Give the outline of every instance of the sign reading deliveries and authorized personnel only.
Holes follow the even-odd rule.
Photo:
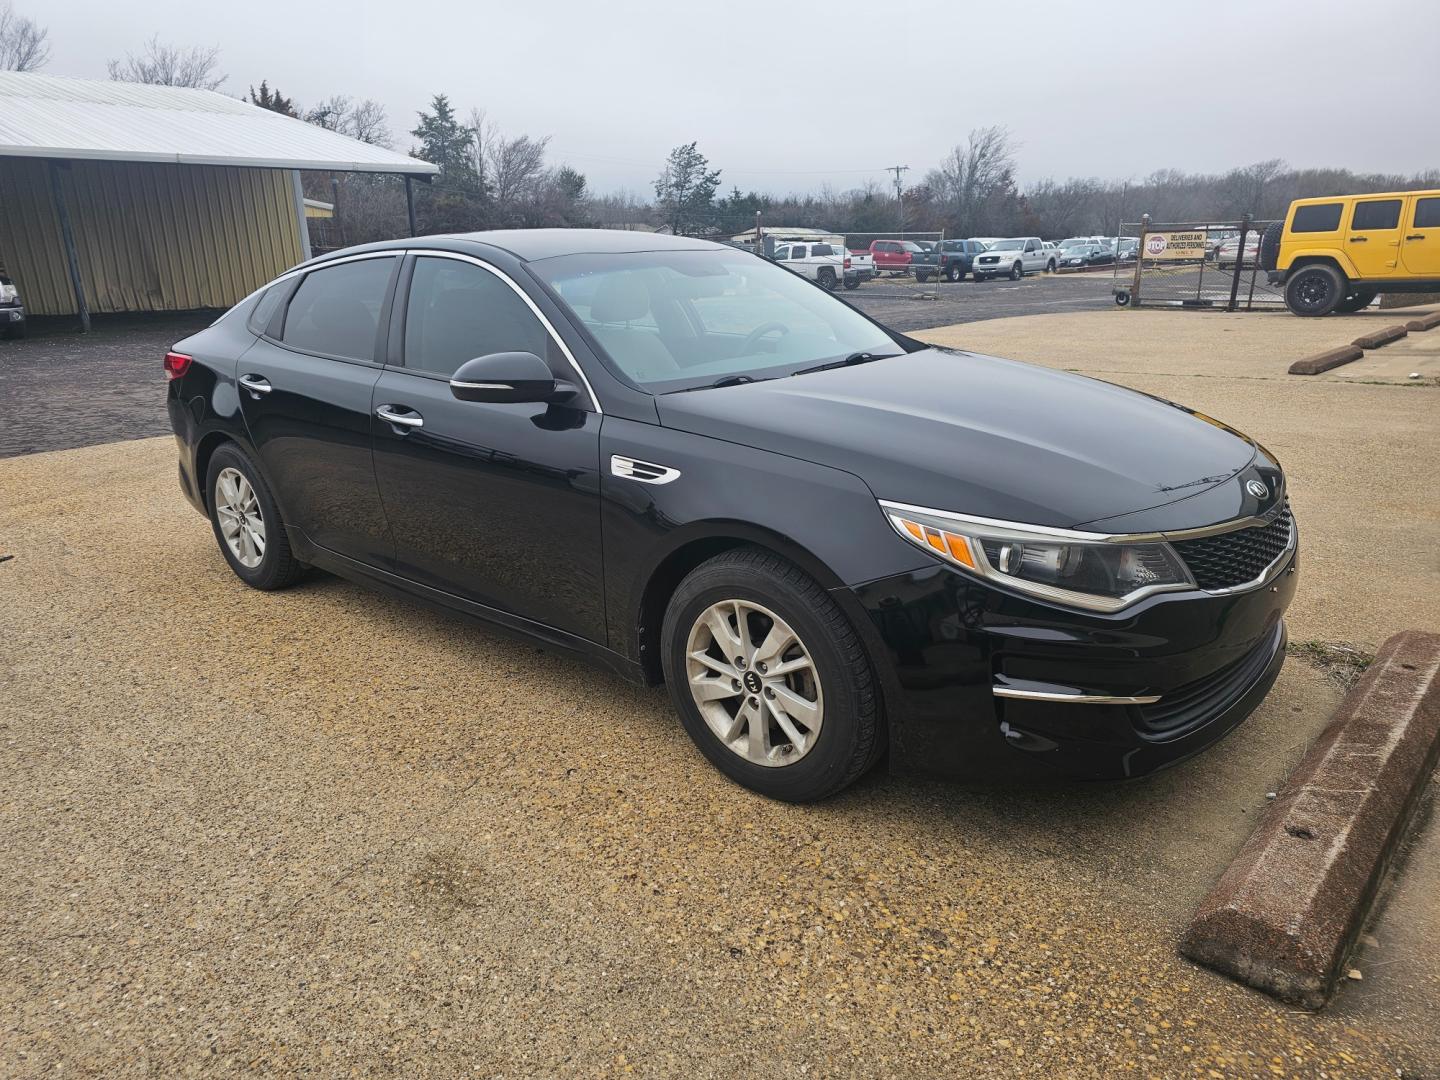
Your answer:
[[[1157,260],[1204,260],[1206,252],[1207,233],[1203,231],[1150,232],[1145,239],[1145,258]]]

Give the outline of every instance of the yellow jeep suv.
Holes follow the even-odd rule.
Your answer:
[[[1286,306],[1295,315],[1316,316],[1362,310],[1381,292],[1440,292],[1440,190],[1301,199],[1292,203],[1283,221],[1272,223],[1263,233],[1259,250],[1260,263],[1272,284],[1283,284]]]

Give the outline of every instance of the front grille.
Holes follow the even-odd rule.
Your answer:
[[[1159,702],[1131,707],[1132,720],[1137,730],[1146,735],[1175,737],[1199,726],[1218,716],[1242,697],[1261,678],[1279,646],[1284,627],[1278,623],[1253,650],[1239,660],[1203,678],[1164,694]]]
[[[1287,499],[1279,516],[1271,524],[1246,528],[1203,538],[1173,542],[1173,547],[1187,565],[1198,586],[1205,590],[1223,590],[1245,585],[1259,579],[1290,545],[1293,527],[1292,515]]]

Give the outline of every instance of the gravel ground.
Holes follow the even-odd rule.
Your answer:
[[[1313,1016],[1283,1008],[1177,958],[1177,933],[1341,694],[1324,673],[1293,660],[1251,722],[1201,758],[1141,785],[998,790],[876,777],[818,807],[775,805],[728,784],[690,747],[660,691],[635,689],[592,667],[321,575],[284,594],[257,594],[230,576],[206,526],[177,493],[168,437],[0,461],[0,617],[0,967],[0,1075],[667,1076],[1392,1076],[1440,1066],[1433,1032],[1392,1016]],[[1434,625],[1432,578],[1416,581],[1416,558],[1435,551],[1435,478],[1415,475],[1436,458],[1433,389],[1272,378],[1291,358],[1242,339],[1272,331],[1210,315],[1116,311],[964,327],[969,345],[1066,364],[1105,351],[1107,376],[1198,404],[1262,437],[1290,467],[1306,539],[1305,570],[1292,624],[1294,639],[1375,640],[1404,625]]]

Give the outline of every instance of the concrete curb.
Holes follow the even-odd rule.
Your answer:
[[[1354,340],[1353,344],[1364,349],[1374,349],[1407,336],[1408,332],[1406,324],[1397,324],[1360,337]]]
[[[1409,321],[1405,325],[1409,332],[1420,332],[1429,330],[1440,326],[1440,312],[1434,312]]]
[[[1292,775],[1256,829],[1196,913],[1180,945],[1183,955],[1290,1003],[1316,1009],[1325,1004],[1397,846],[1440,753],[1440,635],[1409,631],[1391,637]]]
[[[1357,345],[1347,345],[1297,360],[1288,369],[1288,374],[1307,375],[1314,375],[1362,358],[1365,351]]]

